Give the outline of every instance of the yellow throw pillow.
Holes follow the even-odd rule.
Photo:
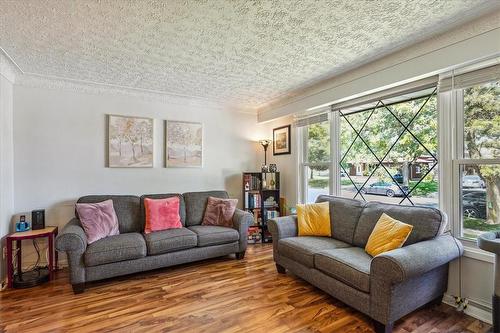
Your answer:
[[[391,217],[384,213],[383,213],[379,219],[368,240],[365,250],[370,256],[377,256],[378,254],[402,247],[409,236],[413,228],[413,225],[406,224]]]
[[[306,204],[297,204],[298,233],[299,236],[331,236],[330,215],[329,206],[329,202],[322,202],[324,203]]]

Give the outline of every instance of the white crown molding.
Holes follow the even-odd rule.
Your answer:
[[[22,72],[17,65],[1,47],[0,48],[0,75],[4,77],[8,80],[13,83],[15,83],[16,79],[17,76],[22,73]]]
[[[109,84],[105,84],[85,81],[46,76],[32,73],[25,73],[17,75],[16,86],[57,90],[79,93],[97,95],[101,95],[120,96],[136,98],[148,102],[155,102],[172,104],[177,105],[190,105],[202,108],[231,110],[232,112],[256,115],[256,110],[235,105],[227,104],[223,102],[210,100],[194,96],[177,95],[159,91],[140,89]]]

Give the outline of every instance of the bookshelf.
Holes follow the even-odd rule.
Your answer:
[[[244,210],[252,213],[254,217],[254,223],[249,227],[248,238],[248,243],[268,243],[272,241],[271,235],[268,230],[267,225],[267,220],[280,216],[281,207],[280,202],[280,172],[245,172],[243,175],[243,190]]]

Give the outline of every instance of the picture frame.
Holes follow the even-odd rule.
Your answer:
[[[203,168],[203,124],[199,122],[180,121],[172,120],[165,120],[165,167],[170,168],[177,168],[181,167],[192,168]]]
[[[153,168],[154,164],[154,118],[108,114],[107,117],[107,167],[112,168]]]
[[[280,155],[291,154],[291,125],[287,125],[279,127],[273,129],[273,155]]]

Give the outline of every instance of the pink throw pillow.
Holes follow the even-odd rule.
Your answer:
[[[179,228],[182,228],[182,225],[179,212],[180,202],[179,197],[169,197],[171,198],[159,199],[144,198],[145,214],[145,233],[150,233],[156,231]]]
[[[223,199],[212,197],[208,197],[207,205],[202,223],[202,225],[209,225],[231,227],[234,225],[232,220],[236,207],[238,200],[236,199]]]
[[[112,199],[101,202],[95,203],[76,203],[76,210],[86,235],[88,244],[90,244],[100,239],[110,236],[119,234],[119,230],[118,219],[113,206],[113,202]]]

